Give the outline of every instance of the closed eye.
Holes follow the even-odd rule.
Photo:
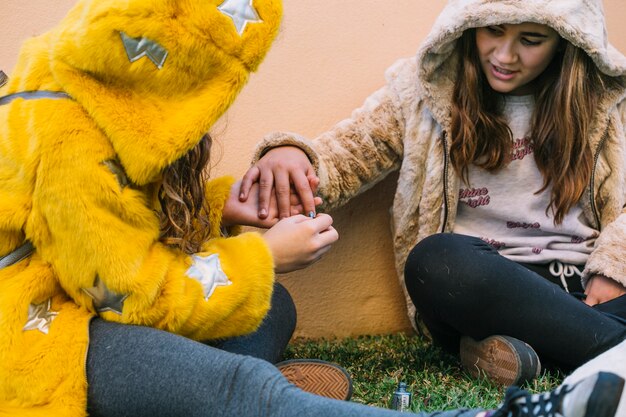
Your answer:
[[[486,29],[490,34],[494,35],[498,35],[503,33],[503,30],[500,28],[496,26],[490,26],[486,27]]]
[[[541,44],[543,42],[540,40],[533,40],[525,37],[521,39],[521,43],[524,45],[529,46],[536,46]]]

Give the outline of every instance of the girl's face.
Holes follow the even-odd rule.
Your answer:
[[[556,31],[545,25],[534,23],[524,23],[520,24],[506,24],[476,28],[476,44],[482,68],[492,89],[503,94],[522,95],[532,94],[534,90],[533,81],[548,67],[558,48],[560,41],[560,37]]]

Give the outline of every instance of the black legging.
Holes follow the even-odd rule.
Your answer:
[[[502,256],[488,244],[477,238],[455,234],[437,234],[422,240],[409,254],[405,268],[406,286],[412,300],[434,340],[446,350],[458,353],[460,336],[469,336],[478,340],[493,335],[508,335],[529,343],[537,352],[543,360],[567,370],[574,368],[626,339],[626,326],[610,318],[567,293],[560,287],[527,268]]]

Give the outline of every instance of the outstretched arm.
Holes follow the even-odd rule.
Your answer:
[[[33,196],[33,215],[39,226],[37,233],[30,236],[42,258],[51,264],[64,290],[75,302],[108,320],[156,327],[200,340],[227,337],[251,332],[259,325],[268,310],[276,267],[280,270],[288,270],[293,259],[284,261],[271,252],[280,245],[255,232],[227,238],[217,236],[204,244],[201,252],[190,256],[159,241],[159,219],[154,209],[154,191],[147,187],[138,187],[123,181],[123,171],[113,168],[115,155],[108,142],[97,130],[64,129],[61,125],[58,130],[49,129],[49,143],[55,143],[56,151],[47,153],[41,162]],[[319,239],[320,230],[308,229],[307,233],[300,233],[301,241],[290,241],[291,256],[305,265],[316,258],[328,242]],[[226,185],[217,181],[211,187],[212,227],[218,230],[222,219],[222,210],[231,190],[232,181]],[[290,234],[311,226],[296,224],[280,236],[284,244]]]
[[[248,198],[250,185],[258,181],[260,189],[259,214],[262,218],[266,215],[271,194],[276,193],[280,217],[288,216],[287,198],[291,187],[299,195],[306,213],[314,210],[313,197],[319,184],[320,195],[327,209],[340,206],[359,193],[369,188],[401,165],[404,145],[405,112],[418,113],[416,83],[411,82],[417,72],[413,60],[400,60],[387,73],[388,84],[370,96],[361,107],[353,112],[350,118],[338,123],[334,128],[311,141],[292,133],[274,133],[269,135],[258,145],[254,163],[245,175],[242,183],[241,200]],[[406,106],[407,100],[412,100],[416,106]]]

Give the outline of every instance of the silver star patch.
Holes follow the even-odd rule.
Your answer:
[[[256,10],[252,4],[253,0],[225,0],[218,8],[218,10],[232,19],[235,25],[237,32],[241,37],[248,23],[260,23],[264,22],[260,18]]]
[[[168,54],[167,50],[157,43],[148,39],[142,37],[140,38],[131,38],[123,32],[119,32],[127,55],[131,63],[136,61],[145,56],[153,62],[159,70],[162,69]]]
[[[4,72],[0,70],[0,87],[4,86],[8,81],[8,77]]]
[[[28,311],[28,319],[22,331],[37,330],[45,334],[48,334],[51,323],[58,314],[58,312],[51,311],[51,299],[49,299],[45,302],[40,304],[30,304]]]
[[[122,312],[124,301],[128,296],[128,294],[119,294],[109,290],[103,281],[97,276],[93,287],[89,288],[81,288],[89,297],[93,299],[94,308],[99,313],[110,311],[122,316]]]
[[[217,254],[213,254],[207,257],[192,255],[193,265],[186,271],[186,275],[198,281],[203,285],[205,300],[208,300],[218,286],[227,286],[232,284],[223,271]]]
[[[102,162],[115,176],[121,188],[122,189],[126,188],[130,183],[122,166],[120,162],[116,159],[110,159]]]

